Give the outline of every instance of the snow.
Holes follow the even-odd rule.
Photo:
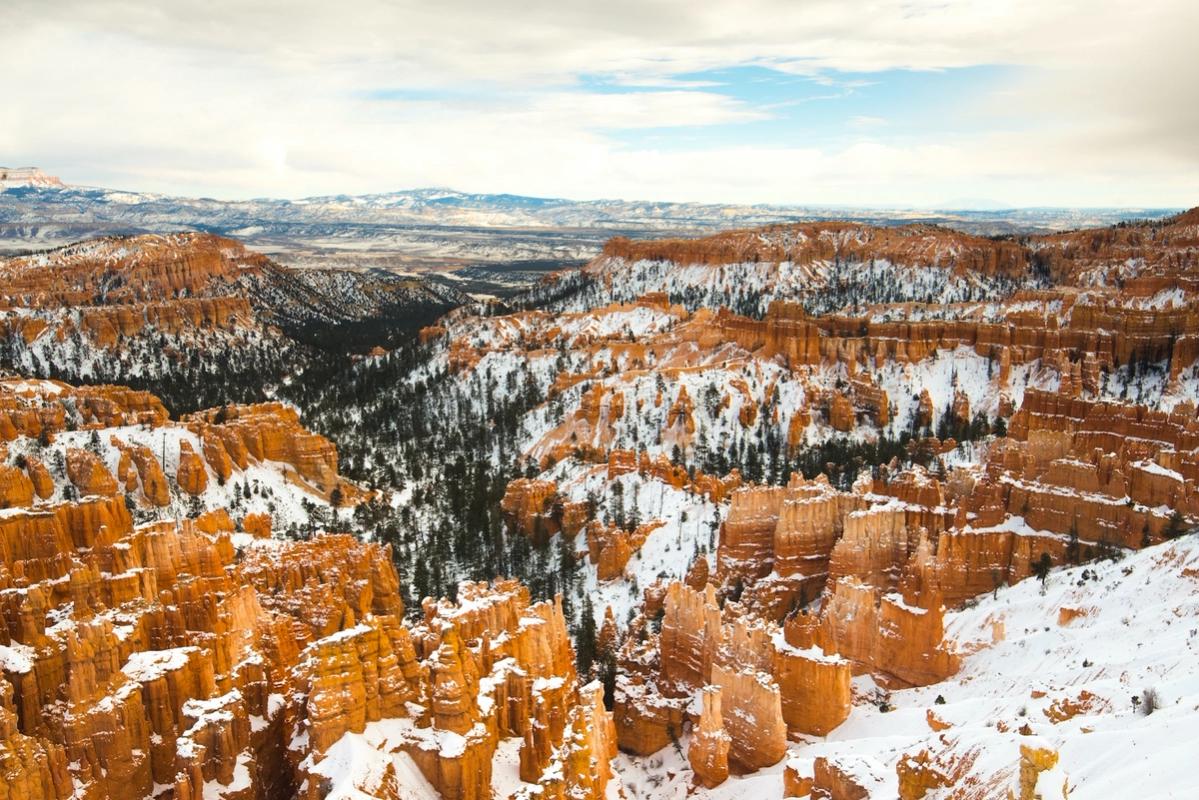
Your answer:
[[[635,472],[620,476],[613,481],[607,480],[607,465],[596,466],[567,459],[548,473],[559,481],[559,492],[571,501],[582,502],[591,493],[604,500],[609,496],[611,483],[622,484],[625,504],[630,513],[634,508],[642,522],[659,521],[665,523],[651,531],[639,551],[630,559],[624,580],[601,582],[597,580],[596,567],[587,559],[582,560],[582,591],[590,597],[598,624],[602,624],[605,609],[611,606],[616,623],[623,625],[641,602],[640,588],[648,586],[664,574],[667,580],[684,577],[695,557],[708,557],[721,516],[721,509],[705,497],[673,487],[659,480],[644,478]],[[607,503],[602,502],[599,517],[607,519]]]
[[[230,713],[228,707],[241,700],[240,690],[234,689],[223,695],[205,699],[192,698],[186,701],[183,706],[183,714],[187,717],[197,721],[197,724],[203,724],[206,720],[219,718]]]
[[[808,648],[799,648],[786,642],[782,629],[777,629],[772,634],[771,639],[774,649],[778,652],[786,655],[802,657],[814,661],[833,664],[840,663],[846,663],[846,659],[836,655],[827,655],[819,647],[814,645]]]
[[[871,798],[894,798],[897,794],[896,764],[903,755],[925,751],[954,760],[975,759],[964,779],[988,788],[985,797],[1004,798],[1017,781],[1020,744],[1046,747],[1060,752],[1059,768],[1042,775],[1038,786],[1047,798],[1068,779],[1073,800],[1095,800],[1131,796],[1159,799],[1192,797],[1194,743],[1199,734],[1199,537],[1187,537],[1134,553],[1121,560],[1052,571],[1045,588],[1032,579],[979,598],[972,606],[946,615],[946,635],[965,656],[961,672],[940,684],[885,693],[865,675],[854,680],[855,705],[848,719],[828,736],[791,744],[784,762],[740,779],[735,777],[713,790],[691,787],[685,735],[679,752],[670,747],[647,759],[621,755],[615,762],[628,798],[711,798],[715,800],[754,800],[781,795],[781,772],[787,762],[810,776],[813,759],[827,756],[871,788]],[[1092,707],[1055,725],[1045,713],[1055,702],[1076,701],[1084,690],[1095,696]],[[1132,701],[1149,689],[1157,695],[1157,709],[1148,715]],[[1065,627],[1058,624],[1058,611],[1064,607],[1088,610]],[[925,718],[930,711],[952,727],[943,733],[932,732]],[[1001,623],[1006,637],[993,644],[996,623]],[[869,701],[885,695],[888,712]],[[1032,735],[1020,735],[1020,726],[1029,725]]]
[[[187,646],[170,649],[151,651],[142,651],[132,653],[121,671],[132,680],[143,683],[155,680],[168,672],[184,668],[192,655],[199,652],[199,648],[192,646]]]
[[[587,266],[585,271],[604,278],[566,301],[564,311],[599,306],[606,302],[631,300],[650,292],[665,292],[671,297],[686,298],[689,307],[722,305],[744,312],[764,313],[774,299],[802,303],[810,314],[831,311],[845,301],[844,297],[835,300],[828,288],[838,284],[852,287],[859,301],[879,304],[918,301],[934,304],[956,303],[979,297],[998,299],[1008,296],[1016,286],[1009,282],[978,275],[961,275],[937,266],[920,267],[897,265],[883,259],[866,262],[836,262],[817,260],[802,265],[787,261],[724,264],[717,266],[656,261],[629,261],[616,257],[600,257]],[[764,241],[785,248],[806,237],[804,232],[782,227],[758,235]],[[826,231],[819,235],[835,238],[838,234]]]
[[[328,643],[334,643],[346,641],[368,633],[372,630],[370,626],[362,623],[360,623],[352,627],[341,630],[327,636],[309,645],[310,647],[317,646]]]
[[[220,800],[236,792],[245,792],[251,788],[251,776],[249,767],[254,757],[252,753],[247,750],[238,754],[233,777],[229,785],[224,785],[215,780],[206,781],[203,788],[203,800]]]
[[[1135,462],[1132,466],[1145,472],[1167,478],[1180,483],[1184,481],[1182,474],[1176,471],[1164,467],[1153,461],[1147,460]]]
[[[486,738],[486,728],[477,724],[465,737],[454,732],[418,728],[412,719],[398,718],[368,723],[362,733],[347,733],[331,746],[320,760],[310,766],[310,772],[330,779],[330,792],[325,796],[330,800],[365,800],[379,796],[375,792],[383,784],[389,767],[393,770],[400,800],[439,800],[439,795],[425,779],[410,756],[401,749],[405,746],[436,750],[444,758],[452,758],[463,754],[467,741]]]
[[[559,689],[565,684],[565,678],[562,676],[553,676],[548,678],[544,677],[539,677],[535,679],[532,687],[532,694],[537,695]]]
[[[6,673],[23,674],[31,672],[36,658],[36,652],[32,646],[17,643],[9,645],[0,645],[0,670]]]
[[[520,766],[519,755],[523,740],[515,737],[501,738],[492,761],[492,790],[496,798],[511,798],[517,791],[532,786],[520,780],[519,771]]]

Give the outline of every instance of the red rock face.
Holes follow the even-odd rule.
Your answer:
[[[778,621],[798,604],[816,599],[823,587],[828,574],[830,554],[844,528],[849,511],[865,504],[851,494],[835,491],[823,477],[810,481],[794,476],[786,487],[759,487],[743,489],[732,495],[717,554],[717,576],[725,586],[735,584],[745,586],[742,603]]]
[[[812,796],[826,800],[868,800],[870,793],[868,789],[856,780],[852,772],[844,768],[837,760],[819,756],[814,762],[814,771],[811,790]]]
[[[0,464],[0,508],[31,505],[34,492],[34,485],[29,476],[18,468]]]
[[[652,531],[662,526],[661,521],[654,521],[639,526],[631,531],[605,526],[597,522],[591,523],[586,529],[587,545],[591,562],[596,566],[597,579],[601,581],[615,580],[624,576],[626,567],[630,559],[640,548]]]
[[[428,624],[412,629],[403,625],[397,578],[387,550],[343,536],[253,548],[237,563],[227,535],[169,523],[133,528],[120,497],[60,506],[55,513],[10,514],[0,521],[6,580],[23,588],[8,591],[4,643],[23,655],[8,662],[0,719],[0,754],[10,766],[9,784],[38,797],[67,798],[78,784],[104,797],[140,798],[158,784],[189,800],[203,784],[232,788],[246,769],[266,797],[290,792],[307,780],[299,760],[310,751],[316,761],[345,734],[384,718],[412,719],[411,739],[402,747],[444,797],[479,798],[490,796],[489,772],[498,736],[523,737],[522,772],[557,796],[603,797],[616,741],[598,684],[579,691],[561,606],[529,605],[527,593],[515,584],[464,586],[463,605],[430,607]],[[451,752],[425,746],[442,731],[466,738],[464,750]],[[68,625],[46,630],[43,612],[69,601]],[[301,731],[307,744],[297,750],[290,737]],[[54,587],[70,574],[69,593]],[[411,718],[422,703],[428,716]]]
[[[822,613],[822,634],[825,641],[831,642],[837,652],[876,674],[888,676],[908,685],[925,685],[942,680],[957,671],[958,659],[944,648],[943,636],[942,607],[934,600],[926,607],[910,605],[897,595],[881,595],[877,589],[846,579],[836,584]]]
[[[909,226],[893,228],[878,228],[856,223],[829,222],[774,226],[758,231],[732,231],[698,239],[670,239],[651,241],[634,241],[618,237],[608,242],[602,256],[622,258],[629,261],[669,261],[680,265],[695,264],[713,265],[757,262],[776,263],[785,261],[802,264],[835,259],[868,261],[872,258],[916,266],[932,266],[994,274],[1017,275],[1027,270],[1027,256],[1016,243],[995,241],[966,235],[933,226]]]
[[[725,727],[731,740],[729,759],[734,768],[741,772],[749,772],[778,763],[786,753],[786,726],[782,717],[779,687],[761,673],[750,670],[733,671],[718,664],[713,667],[713,683],[720,688],[722,697],[727,697],[730,715]]]
[[[234,330],[256,324],[249,302],[238,294],[233,284],[241,277],[273,268],[265,257],[245,250],[239,243],[208,234],[174,234],[98,240],[62,248],[50,254],[10,259],[0,264],[0,310],[16,308],[32,310],[36,316],[11,318],[3,324],[29,344],[44,335],[62,339],[77,332],[101,348],[115,347],[123,339],[151,329],[169,335],[212,329]],[[66,309],[79,309],[78,318],[61,312]]]
[[[338,479],[338,453],[333,444],[322,436],[304,429],[294,408],[280,403],[263,403],[251,405],[222,407],[184,416],[181,421],[205,442],[205,458],[218,474],[235,465],[243,469],[247,458],[272,461],[291,465],[300,478],[322,493],[329,494],[334,488],[351,489]],[[219,453],[222,445],[225,453]]]
[[[556,484],[552,481],[518,479],[509,483],[501,502],[501,509],[509,526],[538,543],[543,543],[561,530],[562,504],[558,496]]]
[[[256,538],[268,539],[271,537],[272,523],[269,515],[262,513],[252,513],[246,515],[242,521],[242,526],[245,531]]]
[[[49,261],[40,256],[13,259],[4,263],[2,276],[9,296],[27,298],[26,304],[33,306],[116,304],[124,302],[201,294],[213,280],[231,280],[242,271],[261,268],[266,262],[265,257],[247,252],[238,242],[207,234],[176,234],[168,236],[144,236],[125,241],[116,239],[87,242],[57,251]],[[104,284],[105,276],[117,270],[126,278],[115,291]]]
[[[694,729],[688,750],[688,761],[699,783],[710,789],[726,781],[729,774],[728,755],[731,737],[724,728],[721,707],[721,689],[716,686],[707,686],[701,693],[702,709],[698,723]]]
[[[68,429],[68,413],[79,415],[77,420],[70,420],[73,425],[107,427],[127,425],[157,425],[166,421],[169,415],[160,400],[152,394],[114,386],[71,386],[57,381],[13,379],[0,379],[0,440],[11,441],[19,436],[53,438],[54,434]]]
[[[711,787],[724,780],[730,770],[744,774],[779,762],[786,749],[787,731],[825,734],[845,720],[850,708],[850,664],[845,660],[825,653],[808,642],[801,647],[787,641],[781,629],[758,620],[725,622],[712,585],[699,592],[677,581],[667,588],[656,652],[626,651],[622,664],[629,676],[618,686],[616,712],[620,747],[639,753],[651,753],[677,738],[692,696],[700,694],[702,711],[692,722],[693,737],[688,756],[701,782]],[[645,674],[646,654],[657,665],[658,675]]]
[[[193,496],[202,494],[208,486],[208,474],[204,462],[194,450],[189,442],[183,441],[180,445],[176,480],[181,490]]]
[[[1019,241],[985,239],[934,226],[918,225],[879,228],[860,223],[828,222],[776,225],[754,230],[729,231],[701,238],[648,240],[612,239],[588,269],[601,275],[605,259],[672,262],[677,265],[777,264],[786,261],[801,266],[819,262],[865,263],[883,261],[902,266],[939,268],[956,272],[1017,278],[1037,269],[1048,273],[1055,282],[1074,285],[1114,285],[1117,278],[1124,279],[1123,290],[1133,295],[1148,296],[1166,286],[1182,284],[1194,290],[1198,265],[1199,220],[1194,209],[1176,217],[1146,225],[1117,226],[1025,238]]]
[[[77,449],[72,449],[67,451],[66,462],[67,477],[78,489],[82,495],[110,495],[117,493],[117,484],[115,479],[98,457],[89,451]]]
[[[158,460],[150,449],[144,446],[127,444],[114,436],[111,441],[122,453],[122,458],[127,457],[134,468],[133,481],[141,487],[142,495],[149,503],[160,507],[168,505],[170,501],[170,492],[166,477]],[[126,490],[135,488],[127,483]]]

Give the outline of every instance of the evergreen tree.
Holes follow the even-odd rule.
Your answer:
[[[617,658],[620,645],[618,629],[610,606],[605,610],[605,617],[596,642],[596,676],[604,686],[604,697],[605,705],[609,710],[613,709],[617,668]]]
[[[1049,574],[1052,567],[1052,560],[1050,556],[1047,552],[1042,552],[1038,560],[1035,562],[1033,571],[1035,575],[1040,581],[1042,585],[1042,592],[1044,592]]]
[[[1164,534],[1166,539],[1172,539],[1177,538],[1183,534],[1185,526],[1185,522],[1183,516],[1178,510],[1174,510],[1171,515]]]
[[[576,656],[578,671],[581,676],[591,676],[596,654],[596,630],[594,616],[594,609],[589,596],[584,596],[580,620],[575,636]]]

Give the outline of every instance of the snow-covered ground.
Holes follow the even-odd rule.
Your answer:
[[[643,602],[642,590],[660,579],[666,583],[683,578],[696,557],[712,558],[718,529],[726,507],[712,502],[705,496],[675,488],[659,480],[632,472],[608,481],[606,465],[596,466],[567,461],[550,471],[550,475],[559,479],[559,492],[572,502],[585,501],[589,494],[600,499],[597,518],[611,523],[607,501],[614,483],[620,483],[626,513],[644,522],[658,521],[664,523],[650,532],[642,546],[630,559],[622,579],[599,582],[595,565],[585,558],[580,561],[583,573],[581,592],[590,598],[598,626],[602,624],[606,609],[610,607],[618,624],[624,625]],[[576,539],[576,549],[585,553],[585,534]]]
[[[1199,728],[1199,538],[1188,537],[1131,554],[1117,562],[1104,562],[1051,572],[1044,589],[1035,578],[980,598],[974,606],[946,615],[947,635],[966,656],[958,676],[930,687],[883,692],[867,676],[855,679],[855,706],[847,721],[827,736],[793,743],[784,762],[750,776],[732,778],[712,791],[693,787],[685,757],[687,738],[649,758],[619,757],[616,762],[627,798],[750,800],[782,796],[782,771],[789,760],[803,774],[811,775],[811,761],[820,756],[831,758],[862,779],[876,799],[898,796],[897,761],[926,749],[935,760],[962,766],[961,782],[972,786],[966,797],[1003,799],[1017,785],[1021,743],[1058,751],[1059,767],[1037,784],[1044,797],[1062,797],[1059,776],[1068,781],[1071,800],[1194,798],[1194,757]],[[929,714],[948,727],[941,733],[930,729]],[[936,789],[927,798],[949,796]]]

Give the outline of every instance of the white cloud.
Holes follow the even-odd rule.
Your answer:
[[[578,197],[615,196],[709,201],[922,204],[957,195],[986,195],[1010,203],[1193,205],[1199,185],[1199,107],[1193,92],[1199,69],[1192,33],[1199,28],[1199,6],[1188,0],[1005,0],[888,0],[878,3],[778,0],[530,3],[519,13],[494,2],[312,2],[189,0],[151,4],[97,0],[8,0],[0,10],[0,29],[11,32],[0,49],[0,153],[3,160],[38,164],[74,181],[220,196],[298,195],[433,185]],[[657,149],[611,132],[660,128],[681,129],[754,120],[774,113],[722,95],[718,86],[677,80],[681,73],[749,63],[838,80],[833,70],[937,69],[1004,63],[1030,68],[996,95],[981,99],[975,112],[995,121],[995,133],[949,135],[932,119],[920,137],[902,137],[867,113],[847,122],[869,140],[817,147],[801,141],[774,148],[721,145]],[[590,93],[577,83],[584,74],[603,74],[614,84],[646,91]],[[393,100],[370,99],[372,93],[399,88]]]

